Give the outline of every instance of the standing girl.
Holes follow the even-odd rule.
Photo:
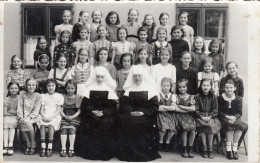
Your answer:
[[[61,53],[58,53],[57,58],[57,62],[56,60],[57,67],[56,67],[52,69],[51,70],[49,74],[48,79],[54,79],[57,83],[58,84],[57,88],[57,92],[62,93],[66,92],[64,87],[67,80],[72,79],[71,73],[70,69],[66,69],[66,64],[67,62],[65,54]]]
[[[169,14],[165,12],[161,13],[159,17],[160,25],[159,27],[163,27],[166,28],[167,32],[167,39],[165,40],[170,41],[171,39],[171,34],[170,36],[171,32],[171,26],[167,24],[169,19]],[[157,26],[154,31],[153,37],[154,41],[156,39],[156,35],[158,28]]]
[[[41,54],[38,58],[37,67],[38,67],[37,69],[33,71],[32,75],[35,80],[39,83],[39,90],[38,88],[37,92],[42,93],[46,93],[46,87],[45,85],[49,75],[49,71],[51,67],[50,66],[50,61],[49,57],[45,54]]]
[[[123,66],[117,71],[116,76],[117,86],[116,91],[117,89],[117,95],[119,98],[119,99],[124,95],[124,91],[123,87],[127,78],[132,65],[133,65],[133,57],[132,55],[128,53],[124,53],[124,55],[123,53],[120,59],[120,64]]]
[[[73,27],[70,23],[71,17],[72,15],[70,10],[63,10],[61,16],[62,14],[62,22],[63,20],[62,24],[58,25],[55,26],[54,30],[56,34],[56,45],[58,45],[60,41],[58,42],[59,39],[62,31],[66,30],[70,32],[71,34],[72,32]]]
[[[242,134],[242,131],[246,131],[248,129],[248,125],[241,120],[242,112],[242,98],[236,95],[235,95],[234,91],[236,90],[236,86],[233,80],[229,79],[225,84],[224,88],[225,92],[226,93],[224,93],[218,97],[218,101],[219,117],[222,127],[222,131],[226,134],[226,139],[227,139],[226,143],[227,157],[229,159],[233,159],[237,160],[238,158],[237,150],[238,146],[238,142]],[[232,151],[231,148],[231,144],[232,146]]]
[[[172,79],[173,83],[172,88],[171,86],[171,90],[174,94],[175,92],[176,84],[175,86],[176,80],[176,69],[174,65],[170,64],[169,63],[170,58],[171,54],[169,48],[163,47],[162,48],[161,46],[159,55],[160,59],[161,62],[153,66],[151,72],[151,76],[155,81],[157,84],[158,92],[162,91],[161,90],[161,82],[162,78],[167,77]]]
[[[148,49],[144,48],[142,48],[138,50],[137,54],[137,58],[135,62],[136,65],[140,65],[143,66],[143,67],[147,72],[150,76],[151,74],[151,68],[152,70],[150,56],[148,52]]]
[[[112,62],[118,70],[120,67],[120,58],[122,54],[127,53],[131,53],[133,56],[133,51],[135,47],[135,44],[126,40],[126,38],[128,34],[127,32],[128,32],[126,28],[122,27],[120,27],[117,32],[118,40],[117,42],[113,43],[112,44]]]
[[[65,55],[67,62],[66,68],[71,67],[74,65],[76,56],[76,50],[71,44],[71,33],[67,30],[65,30],[61,32],[59,39],[60,45],[55,46],[54,51],[53,64],[54,66],[52,67],[56,67],[57,56],[59,53],[63,53]]]
[[[38,68],[38,60],[40,55],[45,54],[49,57],[50,62],[51,60],[51,54],[49,50],[48,44],[45,38],[46,37],[38,37],[37,41],[36,50],[34,52],[34,65],[37,70]]]
[[[153,41],[154,28],[156,27],[155,20],[154,22],[154,17],[152,15],[148,14],[146,14],[144,18],[144,20],[142,24],[142,27],[147,28],[148,32],[146,33],[148,33],[147,42],[151,44]],[[158,32],[157,30],[157,34],[158,36]],[[167,31],[166,34],[167,36]]]
[[[188,52],[183,52],[182,55],[181,60],[181,64],[177,66],[176,65],[177,73],[177,81],[181,79],[187,79],[189,84],[188,85],[188,91],[187,89],[188,94],[195,95],[197,92],[198,85],[197,83],[198,81],[197,72],[198,74],[197,70],[192,67],[190,67],[191,58],[191,54]]]
[[[163,151],[168,152],[170,147],[170,142],[176,131],[176,126],[175,115],[174,111],[176,111],[179,109],[177,108],[176,107],[176,97],[175,95],[171,93],[171,88],[173,85],[172,79],[167,77],[164,77],[161,81],[161,86],[160,97],[159,108],[157,118],[157,123],[159,130],[159,151]],[[164,142],[164,137],[167,131],[168,129],[168,132],[166,141],[165,145],[163,142]]]
[[[213,61],[212,64],[213,62],[213,71],[218,73],[221,79],[224,75],[224,57],[222,53],[223,47],[222,49],[222,44],[221,40],[217,39],[213,39],[210,43],[208,48],[211,53],[208,56],[212,57]]]
[[[25,86],[25,81],[30,77],[30,73],[29,71],[23,70],[22,59],[15,55],[13,55],[11,59],[11,61],[10,70],[7,72],[6,77],[6,82],[7,86],[10,82],[17,82],[19,85],[20,86],[20,90],[24,90]]]
[[[17,116],[19,124],[20,129],[24,138],[26,142],[26,147],[24,153],[26,155],[31,155],[35,154],[36,145],[35,136],[35,132],[33,124],[37,121],[38,118],[41,105],[42,98],[40,94],[34,91],[36,91],[37,90],[38,84],[36,80],[32,78],[26,80],[25,87],[25,91],[20,92],[19,99],[18,98]]]
[[[139,27],[138,34],[139,40],[136,45],[135,52],[135,56],[134,61],[136,61],[138,53],[138,52],[141,48],[145,48],[150,51],[150,45],[147,41],[148,33],[146,32],[148,32],[147,28],[145,28],[141,27],[140,29]]]
[[[102,66],[106,68],[113,79],[116,80],[116,67],[112,64],[110,62],[112,59],[108,52],[108,49],[104,48],[106,47],[101,47],[103,48],[100,48],[98,52],[96,54],[95,58],[97,62],[96,66]]]
[[[224,87],[226,82],[230,79],[234,81],[236,89],[234,91],[235,94],[241,97],[243,97],[244,93],[243,79],[242,81],[242,79],[238,77],[238,66],[235,62],[231,61],[226,64],[226,69],[228,73],[226,76],[221,79],[220,86],[220,93],[219,93],[220,95],[225,92]]]
[[[72,67],[71,71],[72,77],[75,81],[77,84],[77,93],[78,95],[82,95],[82,92],[85,88],[85,84],[87,81],[89,77],[92,72],[94,67],[87,62],[88,60],[88,50],[84,48],[80,48],[78,54],[78,63]]]
[[[106,26],[102,25],[99,25],[101,26],[98,26],[97,30],[98,34],[98,38],[100,38],[92,44],[94,44],[94,50],[96,54],[102,46],[103,47],[107,48],[110,53],[112,43],[110,43],[112,42],[107,40],[108,30]]]
[[[203,71],[202,67],[201,69],[201,64],[202,60],[203,60],[207,57],[209,56],[204,52],[206,51],[206,47],[205,42],[203,38],[199,36],[196,36],[194,39],[194,41],[192,49],[192,61],[191,66],[195,68],[198,71]]]
[[[60,114],[62,106],[64,103],[64,99],[62,95],[56,92],[57,90],[57,82],[53,79],[48,79],[46,84],[47,90],[48,91],[46,94],[42,94],[42,98],[40,114],[41,115],[37,124],[40,129],[41,148],[40,157],[45,157],[43,156],[51,157],[52,155],[52,151],[54,132],[58,130],[60,126],[61,119],[61,115]],[[46,152],[46,149],[46,128],[48,132],[48,148]]]
[[[117,40],[117,32],[118,26],[120,23],[120,21],[118,13],[114,11],[110,11],[106,17],[106,20],[105,18],[107,26],[106,27],[108,32],[107,39],[112,42],[116,42]]]
[[[65,85],[66,93],[65,95],[64,93],[64,107],[61,108],[61,114],[62,118],[61,123],[61,134],[60,139],[61,137],[61,143],[62,147],[60,155],[62,157],[66,157],[66,147],[67,137],[67,133],[69,133],[69,139],[70,145],[68,154],[69,158],[74,156],[74,145],[76,134],[77,129],[80,123],[80,119],[79,115],[81,111],[80,108],[82,99],[79,95],[75,95],[77,94],[77,83],[73,80],[68,80]]]
[[[204,71],[198,73],[198,88],[202,79],[206,78],[211,80],[213,84],[212,89],[216,95],[218,95],[218,91],[219,91],[218,87],[219,81],[219,76],[216,72],[212,72],[213,67],[212,62],[213,61],[212,58],[208,57],[204,59],[201,64],[202,64],[203,69]]]
[[[193,39],[194,31],[192,27],[187,24],[188,20],[189,13],[185,12],[183,12],[178,15],[179,26],[180,24],[184,32],[184,37],[183,39],[187,41],[189,44],[189,46],[190,48],[193,43]]]
[[[207,158],[213,159],[214,158],[213,149],[213,135],[218,133],[220,129],[220,123],[217,117],[218,115],[218,103],[217,98],[212,91],[212,84],[211,80],[207,79],[203,79],[201,82],[198,92],[200,92],[195,96],[196,104],[196,121],[198,124],[197,128],[197,132],[200,132],[201,134],[203,146],[202,151],[203,149],[202,156],[202,157]]]
[[[74,42],[78,41],[79,38],[80,40],[80,34],[79,36],[80,30],[80,29],[82,26],[86,26],[89,19],[90,14],[88,13],[90,12],[84,11],[80,11],[79,15],[79,19],[77,23],[73,26],[72,35],[72,41]]]
[[[13,155],[14,154],[13,143],[15,134],[15,130],[17,126],[18,122],[17,115],[17,107],[19,95],[19,87],[18,83],[14,82],[10,82],[7,87],[8,91],[7,97],[5,100],[4,104],[4,108],[3,115],[4,115],[3,120],[3,138],[4,142],[3,144],[4,148],[3,150],[3,154]]]
[[[80,37],[81,38],[77,41],[73,43],[73,47],[75,48],[77,52],[75,53],[77,54],[75,58],[75,61],[79,60],[78,59],[78,55],[79,49],[84,48],[88,50],[88,55],[90,60],[90,64],[94,65],[94,44],[88,40],[89,33],[90,33],[89,29],[85,26],[82,26],[80,29],[80,34],[79,32]],[[76,61],[75,64],[77,64]]]
[[[189,51],[189,46],[188,42],[182,39],[184,36],[184,32],[181,26],[177,25],[173,27],[172,26],[171,32],[172,40],[168,42],[171,44],[172,48],[172,64],[175,65],[176,65],[181,63],[181,54],[185,51]]]
[[[126,29],[128,31],[127,40],[130,42],[134,42],[136,44],[138,41],[138,30],[141,26],[137,23],[138,21],[139,11],[136,9],[131,8],[128,13],[128,15],[127,24],[123,24],[122,27]]]
[[[90,29],[90,39],[89,37],[90,42],[93,42],[97,40],[98,38],[97,28],[101,23],[102,14],[101,11],[97,10],[94,10],[92,13],[92,19],[93,19],[91,24],[88,24],[88,28]]]
[[[177,104],[179,109],[183,111],[177,114],[176,113],[176,118],[177,130],[181,132],[182,150],[182,156],[186,158],[193,158],[194,156],[192,152],[193,148],[193,145],[195,137],[196,124],[194,118],[195,107],[195,103],[194,96],[187,93],[188,84],[188,80],[184,79],[182,79],[177,81],[177,93],[178,91],[177,98]],[[189,135],[188,137],[188,133],[189,131]]]
[[[170,55],[172,55],[172,49],[171,44],[166,41],[167,33],[167,32],[166,28],[162,27],[159,27],[157,31],[157,41],[153,42],[151,45],[151,46],[150,50],[152,55],[151,56],[152,64],[154,65],[160,63],[160,48],[163,47],[167,47],[165,48],[169,49]],[[169,63],[171,63],[171,60],[169,60]]]

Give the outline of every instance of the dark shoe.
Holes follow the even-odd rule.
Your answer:
[[[158,150],[159,151],[164,151],[163,145],[165,144],[159,143]]]
[[[28,154],[30,155],[34,155],[36,153],[36,149],[35,148],[31,148]]]
[[[3,153],[4,155],[8,154],[9,147],[8,149],[8,147],[4,147],[3,149]]]
[[[14,154],[14,150],[13,147],[9,147],[7,151],[7,154],[10,156]]]
[[[227,151],[227,158],[230,160],[234,159],[233,156],[233,155],[232,151]]]
[[[30,147],[26,147],[25,151],[24,152],[25,155],[29,155],[30,149]]]
[[[74,157],[75,153],[74,155],[74,150],[70,149],[68,153],[68,157]]]
[[[187,147],[185,146],[183,146],[182,153],[181,152],[182,157],[187,158],[189,157],[187,151]]]
[[[208,158],[207,151],[202,151],[202,157],[204,158]]]
[[[165,152],[169,152],[170,148],[170,144],[165,144],[164,150]]]
[[[66,157],[66,150],[61,150],[60,157]]]
[[[51,157],[52,155],[52,149],[47,149],[46,153],[46,157]]]
[[[188,157],[190,158],[194,158],[193,151],[193,146],[189,146],[188,149]]]
[[[208,154],[208,158],[213,159],[214,157],[213,151],[209,151]]]
[[[238,160],[239,159],[238,154],[236,151],[232,151],[233,153],[233,158],[234,160]]]
[[[45,157],[46,155],[46,149],[45,148],[41,148],[40,157]]]

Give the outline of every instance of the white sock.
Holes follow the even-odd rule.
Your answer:
[[[54,145],[52,143],[48,143],[48,149],[52,149],[52,145]]]
[[[70,149],[74,150],[74,144],[76,135],[69,135],[70,145]]]
[[[227,151],[231,151],[231,142],[226,142],[226,149]]]
[[[238,143],[233,143],[232,150],[235,152],[237,152]]]
[[[61,135],[60,138],[61,138],[61,142],[62,150],[66,150],[66,147],[67,135]]]
[[[45,143],[41,143],[41,147],[45,149],[46,147],[46,143],[44,142]]]

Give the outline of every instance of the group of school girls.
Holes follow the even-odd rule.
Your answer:
[[[93,11],[91,17],[93,22],[89,23],[90,13],[86,11],[79,12],[79,20],[74,26],[70,24],[71,16],[71,11],[65,9],[62,14],[63,23],[55,26],[56,38],[56,45],[52,56],[45,38],[39,36],[34,56],[35,69],[30,72],[23,69],[21,58],[15,55],[11,58],[10,70],[6,74],[8,94],[4,102],[4,146],[3,152],[7,155],[14,155],[13,142],[16,128],[20,129],[26,143],[24,155],[32,155],[36,153],[35,129],[33,124],[36,124],[40,131],[41,150],[39,152],[41,157],[52,157],[52,151],[54,132],[60,130],[61,150],[60,157],[73,157],[78,151],[74,152],[74,141],[81,138],[77,133],[81,128],[82,132],[95,133],[91,140],[80,142],[76,145],[85,144],[79,151],[85,151],[82,158],[108,160],[113,156],[109,152],[114,151],[109,146],[118,145],[117,139],[109,140],[113,144],[109,145],[107,137],[111,136],[108,125],[112,119],[99,122],[101,118],[113,113],[108,111],[100,111],[99,109],[116,105],[119,113],[121,108],[128,107],[123,101],[125,96],[130,96],[131,91],[127,90],[126,81],[133,79],[136,86],[132,87],[132,92],[145,89],[138,87],[138,82],[148,81],[153,84],[147,90],[157,93],[156,112],[145,111],[141,112],[131,112],[131,117],[141,118],[155,114],[156,119],[152,125],[159,130],[149,131],[157,142],[141,142],[144,144],[137,146],[124,146],[116,147],[125,152],[118,159],[126,161],[149,161],[160,157],[158,151],[168,152],[171,146],[170,142],[174,135],[180,135],[181,153],[184,158],[193,158],[193,144],[195,137],[195,132],[201,133],[202,141],[202,157],[213,159],[213,135],[222,132],[226,138],[227,159],[238,159],[237,148],[242,132],[247,130],[247,124],[241,121],[242,111],[242,98],[244,94],[243,81],[238,76],[238,65],[231,60],[224,66],[222,43],[219,39],[213,39],[210,43],[208,49],[211,54],[205,54],[206,48],[203,37],[193,37],[194,32],[192,27],[187,25],[189,13],[185,12],[178,14],[179,25],[172,26],[168,25],[169,15],[162,12],[159,17],[160,25],[156,26],[154,18],[150,13],[145,16],[141,27],[138,23],[139,11],[135,9],[129,9],[127,23],[119,27],[120,21],[118,13],[114,11],[109,12],[106,18],[106,26],[101,23],[102,13],[98,10]],[[125,140],[124,144],[132,138],[134,142],[139,140],[146,141],[147,135],[136,135]],[[148,153],[151,148],[155,148],[154,156],[149,158]],[[92,106],[92,112],[83,113],[88,106]],[[66,149],[67,134],[68,134],[70,146]],[[141,147],[145,144],[154,144],[145,149]],[[108,95],[96,92],[107,90]],[[102,100],[110,100],[101,107]],[[94,127],[89,127],[94,122],[99,123]],[[98,136],[103,140],[95,141]],[[148,100],[152,99],[148,91]],[[223,76],[226,68],[227,75]],[[95,153],[100,153],[94,158]],[[102,150],[96,146],[102,146]],[[92,150],[91,154],[85,154]]]

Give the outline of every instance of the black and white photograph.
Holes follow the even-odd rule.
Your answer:
[[[0,27],[1,81],[1,132],[1,150],[0,162],[160,162],[259,162],[259,156],[259,50],[259,33],[260,12],[257,13],[260,4],[256,2],[224,2],[140,1],[90,1],[84,2],[78,1],[56,2],[44,1],[32,2],[28,1],[6,2],[0,3]]]

